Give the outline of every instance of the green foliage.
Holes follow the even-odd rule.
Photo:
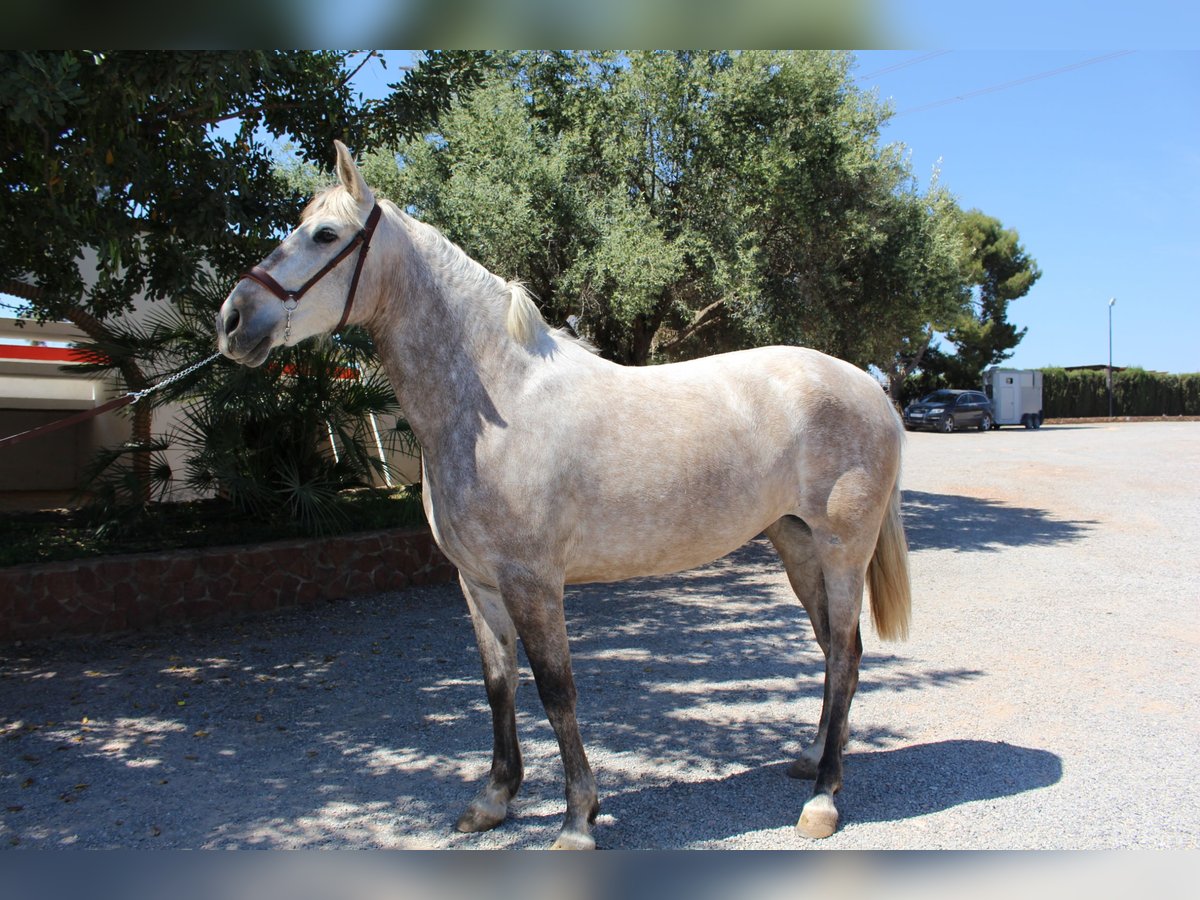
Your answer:
[[[901,410],[911,403],[939,389],[957,387],[947,382],[942,374],[934,373],[923,368],[918,371],[906,377],[897,392],[892,396]]]
[[[391,92],[382,99],[366,102],[359,119],[357,132],[361,137],[354,145],[367,149],[376,146],[392,146],[437,124],[441,116],[452,104],[456,97],[468,95],[479,86],[491,65],[491,55],[488,51],[443,50],[428,52],[420,64],[403,78],[388,84]]]
[[[343,54],[295,52],[18,52],[4,52],[0,73],[0,169],[5,190],[0,193],[0,215],[18,225],[0,233],[0,283],[17,282],[38,288],[31,312],[36,318],[63,317],[72,307],[83,306],[98,320],[129,309],[139,291],[156,300],[186,287],[193,273],[206,263],[219,271],[235,271],[264,250],[270,237],[295,216],[298,201],[271,174],[273,155],[254,135],[259,124],[275,135],[292,132],[302,152],[315,159],[328,155],[331,140],[343,133],[353,103],[342,79]],[[99,274],[90,288],[74,262],[86,247],[96,250]],[[237,115],[242,124],[235,138],[217,137],[211,126]]]
[[[95,536],[101,540],[136,531],[147,520],[147,500],[160,502],[168,497],[173,473],[165,454],[169,443],[159,438],[146,445],[131,441],[114,448],[103,448],[96,453],[82,477],[87,487],[87,519],[95,529]],[[141,466],[144,453],[150,456],[145,470]]]
[[[354,54],[342,52],[278,51],[168,52],[3,51],[0,60],[0,214],[11,226],[0,232],[0,285],[32,287],[31,314],[38,319],[61,318],[73,307],[82,307],[98,320],[129,309],[138,292],[153,300],[182,291],[202,265],[227,274],[240,271],[267,251],[280,232],[293,225],[304,197],[274,175],[275,151],[261,130],[273,139],[287,136],[303,161],[331,164],[333,138],[364,142],[373,134],[394,139],[428,126],[455,90],[469,90],[485,60],[475,53],[434,54],[385,100],[361,104],[347,85]],[[74,263],[86,247],[96,251],[99,274],[90,288]],[[213,127],[231,119],[239,124],[233,137],[222,136]]]
[[[4,51],[0,56],[0,211],[9,226],[0,233],[0,288],[26,298],[32,319],[68,318],[86,330],[95,368],[114,371],[127,388],[138,390],[213,351],[212,316],[236,274],[264,255],[296,221],[316,170],[333,160],[334,137],[365,147],[372,140],[397,140],[429,127],[454,94],[472,89],[488,62],[485,55],[463,52],[433,53],[383,100],[363,102],[347,86],[353,65],[372,64],[374,54],[296,51],[163,52]],[[365,336],[350,334],[331,342],[288,349],[255,373],[218,364],[135,406],[135,443],[103,454],[94,463],[90,488],[99,521],[111,529],[129,529],[174,476],[158,456],[167,442],[188,444],[187,484],[228,494],[242,511],[272,522],[291,517],[311,528],[333,528],[340,514],[338,491],[366,483],[377,465],[371,415],[394,409],[392,391],[369,363],[372,353]],[[190,422],[180,434],[151,437],[146,404],[188,398]],[[287,136],[296,161],[291,171],[277,176],[273,139]],[[134,319],[127,316],[139,294],[151,302],[169,296],[175,301]],[[76,263],[90,249],[96,253],[97,276],[91,280]],[[232,137],[214,127],[229,119],[238,122]],[[411,442],[411,435],[397,434],[388,440]],[[327,452],[332,436],[339,454]]]
[[[173,474],[163,461],[151,466],[152,479],[162,500],[174,475],[195,491],[223,496],[249,516],[268,523],[295,520],[310,532],[327,532],[343,525],[342,491],[369,485],[386,467],[378,457],[374,429],[380,417],[398,412],[394,395],[385,377],[373,364],[373,349],[365,332],[353,329],[335,338],[279,350],[265,367],[250,369],[222,361],[145,398],[138,403],[185,402],[184,423],[176,433],[158,436],[151,448],[128,446],[99,454],[90,474],[89,492],[97,499],[94,508],[100,527],[123,528],[145,513],[144,500],[134,490],[137,472],[127,463],[133,451],[150,449],[159,454],[171,443],[185,447],[186,472]],[[196,285],[137,323],[117,319],[110,322],[108,342],[85,345],[95,370],[118,366],[122,360],[134,354],[143,368],[156,374],[155,381],[211,349],[211,318],[225,296],[224,285],[213,277],[198,277]],[[413,450],[412,434],[403,430],[379,435],[386,449]]]
[[[296,520],[312,531],[327,531],[341,523],[340,491],[367,485],[386,468],[375,451],[374,423],[382,416],[398,412],[394,395],[384,375],[373,365],[374,352],[366,333],[354,328],[334,338],[277,350],[267,365],[253,370],[223,362],[200,375],[187,409],[186,424],[174,438],[188,448],[185,482],[195,490],[223,494],[248,514],[262,520]],[[222,297],[212,288],[189,293],[181,304],[181,315],[203,321]],[[381,435],[388,450],[409,439],[403,432]]]
[[[1008,303],[1026,295],[1042,274],[1036,263],[1021,244],[1016,230],[1005,228],[1000,221],[977,210],[971,210],[961,215],[959,225],[968,254],[967,281],[977,293],[977,300],[954,318],[946,332],[946,340],[954,349],[953,354],[932,353],[923,364],[924,368],[941,375],[951,385],[977,385],[984,370],[1008,358],[1025,333],[1024,329],[1018,330],[1007,318]]]
[[[1155,373],[1136,368],[1129,368],[1113,373],[1113,413],[1118,416],[1200,416],[1200,373],[1186,374]],[[1074,418],[1105,417],[1109,414],[1107,370],[1066,370],[1058,368],[1043,369],[1043,407],[1048,418]]]
[[[523,53],[495,61],[497,71],[441,118],[437,129],[370,159],[366,174],[381,192],[438,227],[493,271],[526,281],[552,322],[578,315],[588,336],[611,358],[632,363],[678,358],[765,342],[806,343],[858,362],[888,365],[900,342],[933,319],[948,319],[966,300],[959,277],[961,244],[949,224],[954,202],[938,187],[919,193],[900,149],[879,146],[879,131],[888,111],[847,79],[849,57],[837,52],[741,52]]]
[[[0,567],[128,553],[157,552],[187,548],[247,545],[312,535],[296,522],[262,522],[247,517],[239,508],[224,499],[151,505],[142,516],[123,522],[121,527],[96,529],[95,517],[86,511],[50,510],[33,513],[10,513],[0,517]],[[395,490],[362,490],[343,495],[340,501],[346,509],[345,523],[334,531],[340,533],[418,526],[424,522],[419,485]]]

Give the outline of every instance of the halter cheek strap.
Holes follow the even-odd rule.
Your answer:
[[[347,323],[354,301],[361,274],[372,237],[381,216],[381,207],[375,203],[363,227],[347,245],[297,290],[289,291],[279,284],[269,272],[259,266],[255,266],[242,275],[239,280],[250,279],[263,286],[283,303],[288,313],[288,322],[285,332],[285,343],[290,332],[291,312],[306,293],[357,248],[359,252],[341,317],[334,331],[340,331]]]

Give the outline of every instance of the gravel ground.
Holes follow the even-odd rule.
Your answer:
[[[567,598],[583,733],[603,798],[595,835],[601,848],[1194,848],[1200,845],[1200,718],[1186,712],[1200,695],[1200,422],[1046,427],[1039,431],[909,435],[904,483],[915,600],[912,639],[883,645],[864,624],[865,654],[839,804],[843,826],[831,839],[812,845],[792,830],[811,785],[784,777],[787,763],[812,736],[820,704],[823,660],[769,545],[760,540],[705,568],[674,577],[572,589]],[[561,766],[526,667],[518,697],[527,779],[506,824],[486,835],[457,835],[452,824],[488,770],[491,728],[471,629],[457,587],[443,586],[368,597],[265,619],[112,638],[31,643],[0,648],[0,846],[6,848],[467,848],[544,847],[553,841],[563,810]]]

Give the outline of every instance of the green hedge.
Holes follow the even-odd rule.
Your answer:
[[[1132,368],[1114,373],[1113,396],[1113,413],[1118,416],[1161,416],[1200,415],[1200,373],[1178,375],[1147,372],[1141,369]],[[1085,370],[1069,371],[1059,368],[1043,369],[1043,410],[1046,418],[1104,417],[1109,414],[1106,370]]]

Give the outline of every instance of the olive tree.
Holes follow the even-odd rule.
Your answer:
[[[437,226],[491,269],[526,281],[552,321],[577,316],[586,335],[614,360],[638,365],[767,342],[804,343],[865,365],[889,369],[901,344],[933,319],[947,319],[966,302],[961,245],[950,226],[955,204],[939,186],[920,191],[900,147],[880,144],[879,132],[888,110],[848,79],[851,57],[840,52],[746,52],[523,53],[496,60],[496,72],[442,116],[437,127],[369,160],[370,177],[385,194]]]

